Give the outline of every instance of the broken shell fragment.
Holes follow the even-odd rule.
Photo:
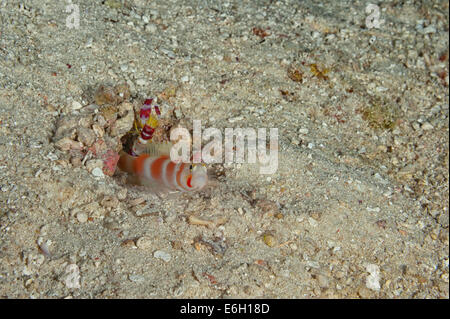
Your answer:
[[[72,149],[82,149],[83,145],[82,143],[78,142],[73,140],[68,137],[64,137],[56,142],[55,145],[55,146],[61,150],[66,151],[68,151]]]
[[[110,104],[114,104],[116,101],[116,94],[113,88],[108,86],[101,85],[97,90],[94,97],[95,101],[96,104],[100,106]]]
[[[192,225],[196,225],[210,227],[214,226],[214,223],[210,221],[200,219],[192,215],[190,215],[187,220],[188,220],[188,223]]]
[[[274,247],[276,245],[276,241],[274,236],[270,234],[267,234],[263,235],[263,240],[266,245],[270,247]]]
[[[113,136],[122,136],[132,129],[134,121],[134,113],[132,104],[127,102],[124,102],[118,106],[118,112],[122,114],[124,114],[124,116],[117,120],[112,124],[110,132],[112,137]]]
[[[77,130],[78,140],[86,146],[90,147],[94,142],[95,140],[95,135],[92,130],[89,129],[84,127],[79,127]]]

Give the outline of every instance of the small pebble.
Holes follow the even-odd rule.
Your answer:
[[[171,59],[175,58],[175,56],[174,52],[171,51],[163,48],[159,49],[170,58],[173,58]]]
[[[358,291],[358,293],[361,298],[365,298],[365,299],[369,298],[371,294],[369,289],[368,289],[365,287],[361,287]]]
[[[134,274],[130,274],[128,277],[130,281],[138,283],[143,282],[145,281],[145,277],[141,275]]]
[[[182,113],[180,109],[178,109],[178,108],[174,110],[174,114],[177,119],[180,119],[182,117]]]
[[[72,110],[78,110],[82,108],[82,104],[76,101],[73,101],[72,104]]]
[[[307,261],[306,264],[307,266],[315,269],[319,269],[320,268],[320,264],[317,261],[311,260]]]
[[[421,128],[424,130],[432,130],[434,127],[428,122],[426,122],[422,124]]]
[[[169,262],[171,259],[171,255],[163,251],[159,250],[158,250],[154,252],[154,257],[160,259],[161,259],[166,262]]]
[[[188,216],[187,220],[189,224],[196,225],[211,227],[215,226],[214,225],[214,223],[210,221],[206,220],[203,220],[192,215],[191,215],[189,216]]]
[[[98,159],[91,159],[93,160],[88,160],[85,165],[87,170],[92,173],[95,168],[100,168],[100,170],[103,166],[103,161]]]
[[[308,134],[309,132],[310,131],[306,128],[300,128],[298,132],[301,134]]]
[[[378,291],[381,288],[379,283],[380,279],[380,269],[378,265],[373,264],[369,264],[366,266],[366,270],[369,274],[366,278],[366,287],[372,290]]]
[[[22,273],[23,275],[27,276],[31,276],[33,273],[31,269],[30,270],[29,266],[24,266]]]
[[[71,163],[74,167],[78,167],[82,165],[81,159],[78,157],[72,157],[71,159]]]
[[[65,271],[67,275],[64,281],[65,284],[67,288],[72,289],[77,289],[81,288],[80,283],[80,274],[79,267],[75,264],[71,264],[67,266]]]
[[[146,249],[150,249],[152,246],[152,240],[148,237],[144,236],[142,237],[141,237],[137,240],[136,245],[138,248],[146,250]]]
[[[425,34],[429,34],[437,32],[436,31],[436,29],[434,25],[430,25],[428,26],[421,31]]]
[[[267,234],[266,233],[263,237],[263,240],[266,245],[270,247],[274,247],[276,245],[276,241],[273,235]]]
[[[139,86],[143,86],[147,84],[147,81],[146,80],[141,78],[142,79],[138,79],[136,82],[137,85]]]
[[[128,66],[126,64],[122,64],[121,66],[120,64],[120,68],[122,72],[126,72],[128,70]]]
[[[310,217],[309,216],[308,221],[312,227],[317,227],[318,225],[318,223],[314,218]]]
[[[143,197],[140,197],[129,201],[129,205],[133,207],[145,202],[147,200]]]
[[[92,171],[92,175],[96,177],[103,177],[105,176],[101,168],[96,167],[96,169],[95,167]]]
[[[101,126],[97,124],[93,124],[92,127],[93,130],[95,135],[100,138],[104,136],[104,130]]]
[[[80,142],[74,141],[68,137],[64,137],[56,142],[55,145],[55,146],[64,151],[68,151],[72,149],[76,150],[77,148],[78,150],[82,148],[82,144]]]
[[[329,280],[327,276],[323,275],[318,275],[317,278],[319,285],[322,288],[327,288],[329,285]]]
[[[127,196],[127,189],[125,188],[120,189],[117,193],[117,198],[120,200],[124,200]]]
[[[31,279],[29,279],[25,282],[25,286],[26,288],[31,287],[29,286],[33,283],[33,279],[29,278]]]
[[[157,31],[157,27],[153,24],[149,24],[145,26],[145,30],[150,33],[155,33]]]
[[[134,113],[132,104],[127,102],[123,102],[118,106],[120,114],[121,113],[127,114],[121,118],[117,120],[111,128],[111,136],[118,136],[120,137],[127,133],[133,126],[134,120]]]
[[[413,129],[417,131],[420,129],[420,123],[416,122],[413,122],[412,125]]]
[[[87,214],[83,212],[78,212],[76,216],[78,221],[81,223],[83,223],[87,222],[88,218]]]
[[[90,147],[95,141],[96,137],[95,138],[95,133],[91,130],[84,127],[79,127],[77,130],[78,136],[78,140],[86,146]]]
[[[52,161],[56,161],[58,159],[58,155],[52,153],[48,153],[47,156],[48,159]]]

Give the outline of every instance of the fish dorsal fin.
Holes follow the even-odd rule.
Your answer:
[[[152,157],[158,157],[163,155],[170,156],[170,151],[173,145],[171,142],[168,142],[154,143],[150,141],[142,146],[142,153],[140,154],[147,154]]]

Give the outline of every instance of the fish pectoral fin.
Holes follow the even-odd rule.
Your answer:
[[[133,185],[141,186],[143,185],[142,181],[138,176],[129,174],[127,177],[127,183]]]

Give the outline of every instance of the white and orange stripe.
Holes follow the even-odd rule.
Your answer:
[[[166,155],[158,156],[154,157],[147,154],[143,154],[137,157],[134,157],[122,152],[118,165],[121,170],[136,175],[145,184],[154,184],[166,189],[183,191],[198,190],[202,188],[206,185],[208,178],[206,168],[202,166],[196,166],[191,169],[191,165],[186,163],[176,163],[170,160],[170,157]]]

